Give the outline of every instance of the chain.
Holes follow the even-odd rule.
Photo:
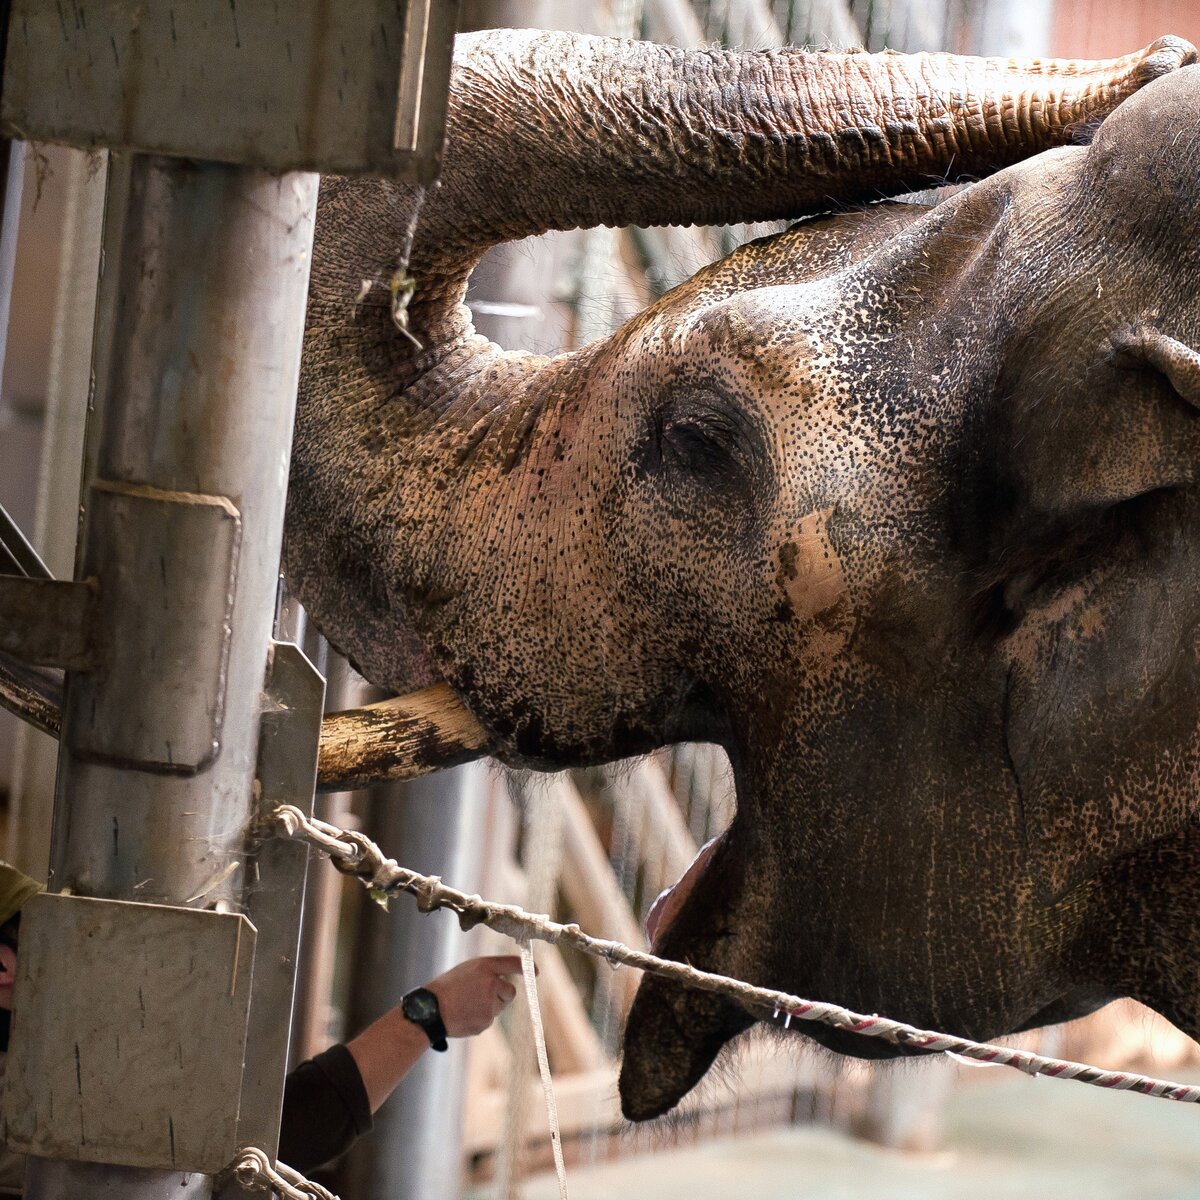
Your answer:
[[[974,1061],[1009,1066],[1034,1076],[1070,1079],[1114,1090],[1125,1090],[1181,1102],[1200,1103],[1200,1088],[1127,1072],[1109,1071],[1085,1064],[1041,1056],[1026,1050],[980,1042],[919,1028],[875,1014],[864,1015],[830,1003],[812,1001],[701,970],[584,933],[578,925],[557,923],[545,914],[531,914],[514,905],[495,904],[444,885],[440,879],[402,868],[366,836],[311,819],[292,805],[278,807],[274,814],[281,832],[318,847],[332,857],[340,870],[360,878],[375,898],[383,902],[400,890],[416,897],[419,910],[427,913],[443,907],[456,913],[464,931],[481,923],[520,942],[526,937],[569,946],[584,953],[666,978],[682,985],[728,996],[762,1019],[787,1028],[795,1020],[815,1022],[922,1052],[951,1054]]]

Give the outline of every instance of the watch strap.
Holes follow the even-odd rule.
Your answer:
[[[401,1009],[404,1016],[424,1031],[433,1050],[443,1052],[448,1049],[447,1030],[441,1017],[438,998],[429,988],[419,987],[406,994],[401,1000]]]

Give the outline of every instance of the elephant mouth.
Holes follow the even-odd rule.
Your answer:
[[[705,869],[715,853],[720,840],[719,836],[711,839],[700,849],[678,881],[660,893],[652,905],[646,917],[645,928],[651,947],[656,947],[678,913],[683,904],[699,884]]]
[[[650,974],[643,977],[626,1025],[619,1088],[624,1116],[633,1121],[648,1121],[669,1112],[703,1077],[727,1042],[757,1022],[741,1005],[725,996],[684,987]],[[727,833],[704,846],[676,884],[657,898],[646,921],[652,951],[661,957],[688,962],[701,969],[740,977],[736,949],[739,942],[737,912],[742,891],[744,865],[735,840]]]
[[[643,978],[626,1026],[619,1088],[624,1116],[633,1121],[653,1120],[667,1113],[702,1079],[729,1041],[761,1022],[788,1039],[798,1035],[842,1056],[875,1060],[920,1055],[922,1051],[813,1022],[747,1009],[730,997],[683,987],[649,974]],[[744,906],[747,893],[746,865],[737,839],[727,833],[704,846],[675,885],[658,896],[645,922],[653,953],[662,957],[690,963],[698,968],[755,983],[768,983],[769,968],[753,938],[745,935],[754,918]]]

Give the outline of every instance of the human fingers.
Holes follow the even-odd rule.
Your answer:
[[[500,978],[497,983],[497,995],[503,1004],[506,1005],[514,999],[517,991],[515,985],[506,979]]]
[[[484,956],[476,960],[479,964],[498,976],[509,975],[519,975],[522,971],[522,963],[519,955],[495,955],[493,956]]]

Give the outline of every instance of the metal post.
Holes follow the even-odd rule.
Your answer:
[[[461,1167],[461,1130],[466,1058],[466,1044],[454,1041],[446,1054],[427,1053],[375,1117],[375,1131],[352,1150],[339,1182],[344,1194],[362,1200],[422,1200],[459,1195]],[[377,789],[371,794],[368,831],[401,860],[475,890],[480,878],[488,766],[478,762],[406,783]],[[351,1029],[358,1030],[399,1002],[403,994],[470,956],[469,945],[450,913],[420,914],[414,906],[397,903],[388,914],[365,905],[352,992]]]
[[[257,169],[137,155],[114,156],[110,175],[95,361],[97,396],[85,471],[85,512],[77,577],[98,579],[99,670],[68,675],[52,854],[51,889],[92,896],[199,907],[240,904],[246,827],[252,811],[259,723],[274,604],[317,183],[315,174],[270,175]],[[189,1200],[212,1193],[210,1177],[30,1158],[26,1190],[29,1200],[119,1196],[124,1200]]]

